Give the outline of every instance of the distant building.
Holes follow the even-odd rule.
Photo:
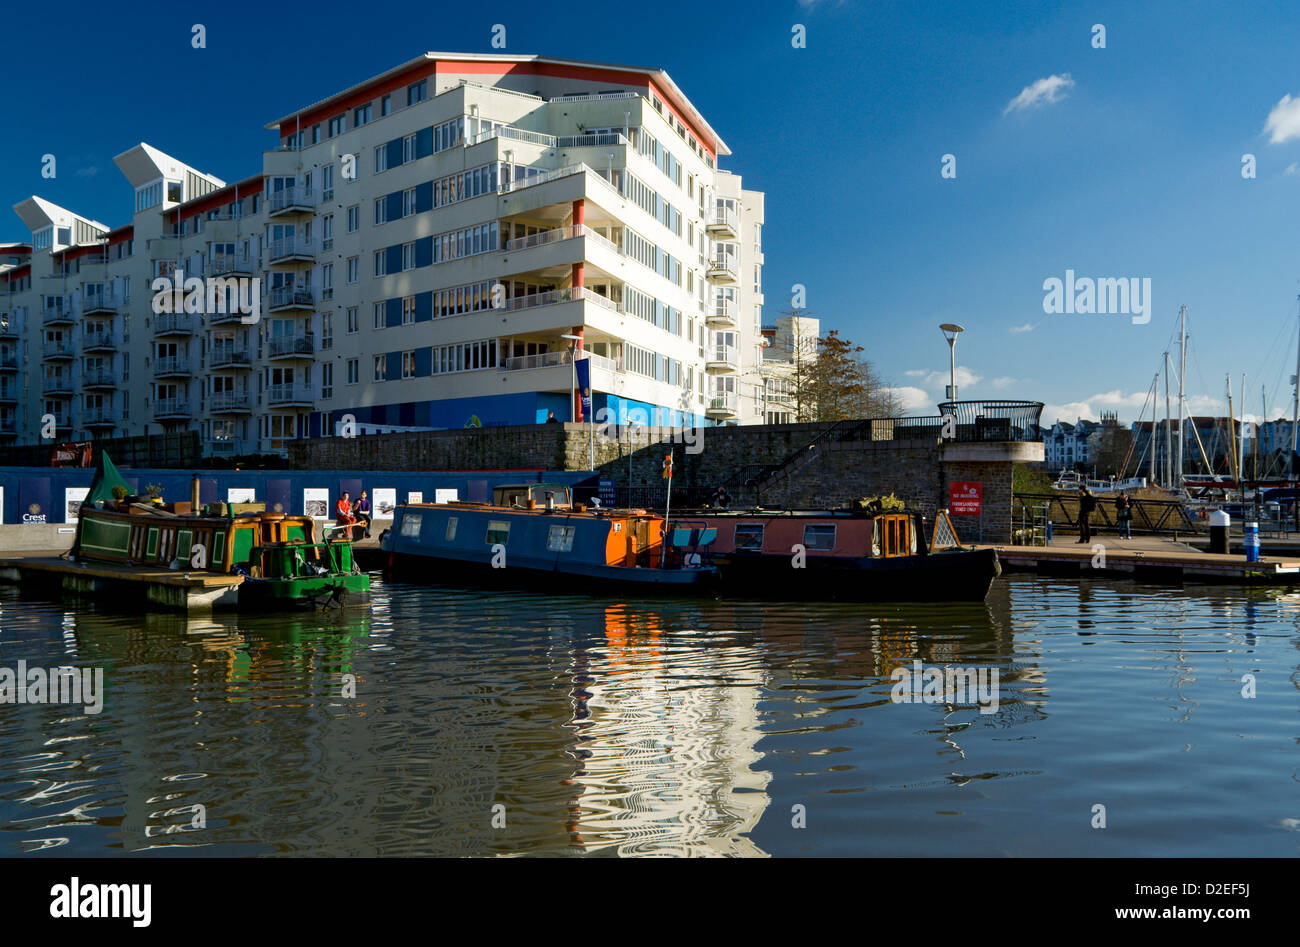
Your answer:
[[[1088,420],[1078,420],[1075,424],[1059,421],[1050,426],[1042,428],[1042,438],[1044,445],[1044,460],[1041,465],[1049,471],[1072,470],[1078,465],[1085,467],[1089,466],[1093,447],[1092,438],[1102,427],[1101,423]]]

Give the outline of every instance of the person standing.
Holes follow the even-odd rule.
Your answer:
[[[557,424],[561,423],[555,415],[553,410],[548,409],[548,415],[546,419],[545,423],[550,424]]]
[[[1115,502],[1118,527],[1120,538],[1131,539],[1131,528],[1132,502],[1126,491],[1121,491]]]
[[[1085,484],[1081,489],[1079,496],[1079,511],[1078,524],[1080,532],[1080,538],[1076,541],[1080,543],[1089,543],[1091,539],[1090,516],[1097,504],[1094,496]]]

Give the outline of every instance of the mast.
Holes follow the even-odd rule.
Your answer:
[[[1184,379],[1186,371],[1186,305],[1181,305],[1180,310],[1180,366],[1178,382],[1178,413],[1176,459],[1176,479],[1174,487],[1180,488],[1184,470],[1184,431],[1183,427],[1185,392]]]
[[[1230,373],[1225,373],[1225,381],[1228,409],[1228,426],[1227,430],[1229,473],[1234,480],[1239,479],[1237,464],[1237,440],[1234,429],[1235,425],[1230,377]]]
[[[1159,373],[1156,373],[1153,379],[1152,392],[1152,401],[1153,417],[1151,422],[1150,453],[1150,469],[1149,484],[1153,486],[1156,484],[1156,452],[1158,423],[1157,419],[1158,407],[1158,395]]]
[[[1170,478],[1174,462],[1174,435],[1170,428],[1169,393],[1169,354],[1166,350],[1165,357],[1165,487],[1171,489],[1179,489]]]
[[[1247,374],[1243,371],[1241,385],[1241,405],[1243,413],[1240,429],[1240,446],[1238,451],[1240,472],[1239,479],[1239,488],[1241,492],[1241,498],[1244,503],[1245,497],[1244,478],[1245,470],[1247,430],[1245,388]]]
[[[1288,458],[1286,467],[1288,480],[1295,481],[1294,459],[1297,447],[1297,426],[1300,422],[1300,339],[1297,341],[1297,371],[1294,381],[1295,386],[1291,432],[1291,453]],[[1296,510],[1297,525],[1300,529],[1300,504],[1292,503]],[[1300,307],[1298,307],[1298,315],[1300,315]]]

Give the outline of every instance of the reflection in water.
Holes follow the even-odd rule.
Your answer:
[[[373,609],[316,614],[218,616],[201,620],[64,607],[0,591],[0,666],[68,664],[105,669],[104,713],[50,705],[0,706],[0,852],[378,855],[653,854],[657,855],[1036,854],[1296,854],[1295,759],[1300,595],[1010,577],[981,604],[856,605],[624,600],[375,584]],[[1000,700],[991,715],[965,703],[891,703],[892,671],[922,665],[997,670]],[[1104,837],[1089,827],[1091,807],[1100,801],[1113,815]],[[1258,697],[1241,697],[1244,674],[1259,678]]]

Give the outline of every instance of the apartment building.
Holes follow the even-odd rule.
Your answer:
[[[59,438],[198,430],[211,455],[283,451],[291,438],[337,434],[348,421],[361,430],[467,427],[583,418],[570,358],[586,358],[596,421],[675,425],[761,422],[770,412],[774,357],[765,351],[762,320],[763,193],[745,189],[740,175],[717,167],[729,148],[664,71],[528,56],[429,53],[269,123],[275,135],[257,173],[231,184],[142,143],[113,159],[134,191],[133,219],[115,230],[35,196],[14,206],[32,241],[0,248],[0,442],[36,442],[52,416]],[[169,294],[172,311],[155,312],[154,280],[261,281],[257,317],[234,310],[234,287],[197,307]]]

